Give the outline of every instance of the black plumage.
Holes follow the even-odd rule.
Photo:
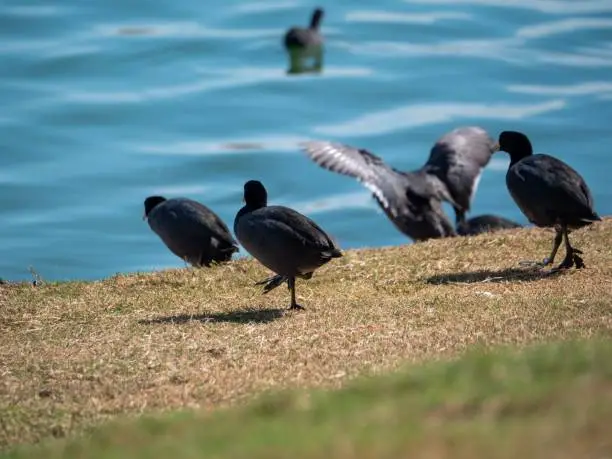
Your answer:
[[[523,227],[520,224],[506,218],[494,215],[484,214],[468,219],[462,224],[458,226],[457,230],[458,234],[464,236],[481,234],[481,233],[498,231],[498,230],[518,228]]]
[[[196,267],[209,266],[213,262],[222,262],[230,260],[233,253],[238,252],[238,246],[225,223],[211,210],[199,202],[186,198],[177,198],[169,199],[159,196],[151,196],[144,200],[145,213],[144,218],[146,218],[150,227],[166,245],[170,251],[185,261]]]
[[[285,34],[284,39],[284,44],[287,50],[298,49],[303,50],[310,47],[320,47],[324,42],[319,30],[321,21],[325,12],[320,8],[318,8],[313,11],[311,18],[310,26],[307,28],[295,26],[290,28]]]
[[[462,127],[447,133],[436,142],[432,148],[428,160],[420,169],[410,172],[403,172],[389,166],[380,158],[369,151],[334,142],[316,141],[305,143],[304,148],[307,155],[321,167],[341,174],[354,177],[373,193],[376,200],[387,216],[399,230],[416,241],[457,235],[456,230],[442,209],[441,201],[450,202],[455,211],[458,226],[465,224],[465,214],[469,211],[471,202],[477,188],[482,169],[486,166],[494,150],[495,143],[483,129],[478,127]]]
[[[592,195],[586,183],[579,173],[561,160],[546,154],[534,154],[531,143],[525,134],[514,131],[505,131],[500,134],[498,148],[510,154],[510,163],[506,176],[506,184],[512,197],[525,216],[534,224],[541,227],[554,227],[556,232],[550,256],[544,260],[543,265],[552,264],[562,240],[565,239],[566,257],[558,268],[585,267],[580,255],[581,251],[571,246],[568,235],[571,230],[583,227],[601,219],[595,211]]]
[[[278,275],[265,280],[267,292],[287,280],[291,295],[290,309],[304,309],[295,302],[295,277],[309,279],[314,271],[334,258],[341,257],[342,253],[334,242],[314,221],[294,210],[283,206],[267,206],[267,193],[262,183],[258,181],[252,180],[245,183],[244,188],[245,206],[238,211],[234,221],[234,231],[240,243],[253,257]]]

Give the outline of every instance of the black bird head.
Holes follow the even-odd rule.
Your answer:
[[[514,131],[503,131],[499,136],[498,144],[496,149],[498,150],[507,152],[510,156],[511,160],[511,165],[522,159],[533,154],[533,149],[530,141],[526,135],[520,132]]]
[[[246,204],[249,208],[259,208],[267,206],[267,192],[265,188],[261,182],[256,180],[250,180],[245,183],[244,188],[244,200]]]
[[[324,14],[324,12],[322,8],[316,8],[313,13],[311,19],[310,28],[313,29],[318,29],[319,27]]]
[[[165,198],[161,196],[150,196],[145,199],[144,204],[145,210],[144,214],[143,219],[146,219],[151,211],[158,205],[166,201],[166,198]]]

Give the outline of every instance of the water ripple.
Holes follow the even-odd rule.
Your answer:
[[[256,3],[248,3],[242,2],[238,5],[230,7],[232,12],[243,13],[258,13],[272,11],[276,11],[284,9],[289,9],[294,8],[300,4],[296,1],[260,1]]]
[[[294,202],[279,202],[279,204],[289,205],[300,212],[308,215],[312,215],[353,208],[351,209],[365,208],[369,209],[375,207],[376,205],[369,192],[365,191],[338,194],[334,194],[321,198],[310,200]]]
[[[550,51],[544,52],[535,52],[529,56],[534,61],[547,64],[586,68],[606,68],[612,66],[612,56],[605,52],[601,55],[595,55],[595,49],[590,55],[576,53],[560,52],[554,52]]]
[[[13,6],[9,6],[4,8],[2,12],[9,15],[24,17],[52,17],[67,14],[69,10],[64,7],[59,7],[55,5],[17,5]]]
[[[188,38],[242,39],[249,38],[262,38],[277,37],[281,34],[281,29],[218,29],[206,27],[194,22],[167,22],[169,23],[145,24],[102,24],[95,27],[94,34],[105,37],[117,36],[134,37],[144,37],[153,36],[157,37]]]
[[[416,4],[439,5],[474,5],[504,8],[511,8],[527,9],[549,14],[569,14],[600,13],[612,11],[612,3],[608,0],[404,0],[405,3]]]
[[[558,21],[554,21],[527,26],[518,29],[516,33],[516,37],[527,38],[540,38],[568,32],[575,32],[579,30],[594,29],[601,29],[612,28],[612,19],[600,18],[591,18],[585,17],[583,18],[572,18]]]
[[[385,11],[373,10],[359,10],[350,12],[345,15],[345,21],[349,22],[382,23],[397,23],[420,24],[433,24],[440,21],[449,20],[467,20],[472,19],[472,15],[465,12],[435,11],[424,13],[394,13]]]
[[[509,120],[517,120],[549,112],[563,109],[567,105],[563,99],[557,99],[535,104],[520,105],[504,104],[495,105],[472,103],[439,103],[412,105],[365,115],[342,123],[315,127],[314,132],[320,135],[361,137],[365,136],[378,135],[425,125],[454,121],[458,122],[463,119],[485,117],[492,119]]]
[[[341,42],[341,46],[358,55],[371,55],[382,57],[421,56],[426,57],[447,56],[459,58],[464,57],[475,57],[514,62],[522,62],[524,58],[519,50],[513,48],[521,42],[511,38],[509,39],[478,39],[450,41],[434,43],[414,43],[382,41],[366,42],[357,44],[350,42]]]
[[[268,82],[276,82],[280,84],[292,84],[294,80],[288,79],[283,68],[266,68],[246,67],[233,69],[225,75],[212,78],[206,77],[179,84],[129,91],[113,91],[75,90],[65,91],[62,97],[63,102],[70,102],[104,104],[125,104],[147,102],[155,100],[172,99],[179,97],[225,89],[256,85]],[[363,67],[346,68],[336,67],[331,67],[326,69],[324,77],[328,78],[363,77],[373,74],[371,69]],[[316,74],[310,78],[320,78]]]
[[[612,94],[612,82],[596,81],[591,82],[583,82],[572,85],[511,85],[507,87],[507,91],[526,94],[533,94],[553,96],[578,96],[609,93],[607,94]]]
[[[198,141],[185,141],[173,142],[165,144],[141,144],[132,146],[133,149],[142,153],[157,155],[189,155],[199,156],[214,155],[243,154],[246,152],[279,152],[284,153],[288,151],[294,151],[298,149],[300,144],[308,140],[306,137],[280,136],[268,136],[266,137],[236,140]]]

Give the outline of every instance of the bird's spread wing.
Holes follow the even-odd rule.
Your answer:
[[[458,203],[467,208],[476,190],[482,170],[488,163],[494,151],[495,142],[484,129],[477,127],[461,127],[450,132],[441,137],[433,146],[424,168],[434,173],[447,184],[449,190],[456,200],[462,201]]]
[[[328,170],[355,178],[371,191],[380,204],[394,215],[397,215],[405,199],[406,176],[398,171],[388,166],[381,158],[366,150],[339,143],[324,141],[310,141],[303,144],[303,150],[318,165]]]

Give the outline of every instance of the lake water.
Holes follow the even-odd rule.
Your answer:
[[[287,76],[281,37],[288,26],[306,24],[315,3],[292,1],[193,1],[127,0],[46,2],[3,0],[0,11],[0,277],[11,280],[30,279],[30,265],[45,279],[97,279],[117,273],[183,266],[142,220],[143,199],[150,194],[193,197],[214,209],[230,226],[242,200],[242,185],[249,178],[261,179],[268,188],[271,203],[290,205],[308,214],[337,238],[343,248],[403,244],[409,242],[379,210],[367,191],[354,180],[321,169],[299,152],[298,143],[306,139],[331,139],[370,149],[399,169],[408,170],[422,165],[433,142],[446,131],[461,125],[481,125],[495,136],[503,129],[523,130],[531,137],[536,151],[554,154],[579,169],[591,187],[599,214],[612,214],[612,149],[612,0],[379,0],[375,2],[337,0],[328,3],[322,29],[326,39],[325,69],[321,75]],[[506,191],[504,176],[508,158],[501,153],[484,172],[471,214],[495,213],[526,223]]]

